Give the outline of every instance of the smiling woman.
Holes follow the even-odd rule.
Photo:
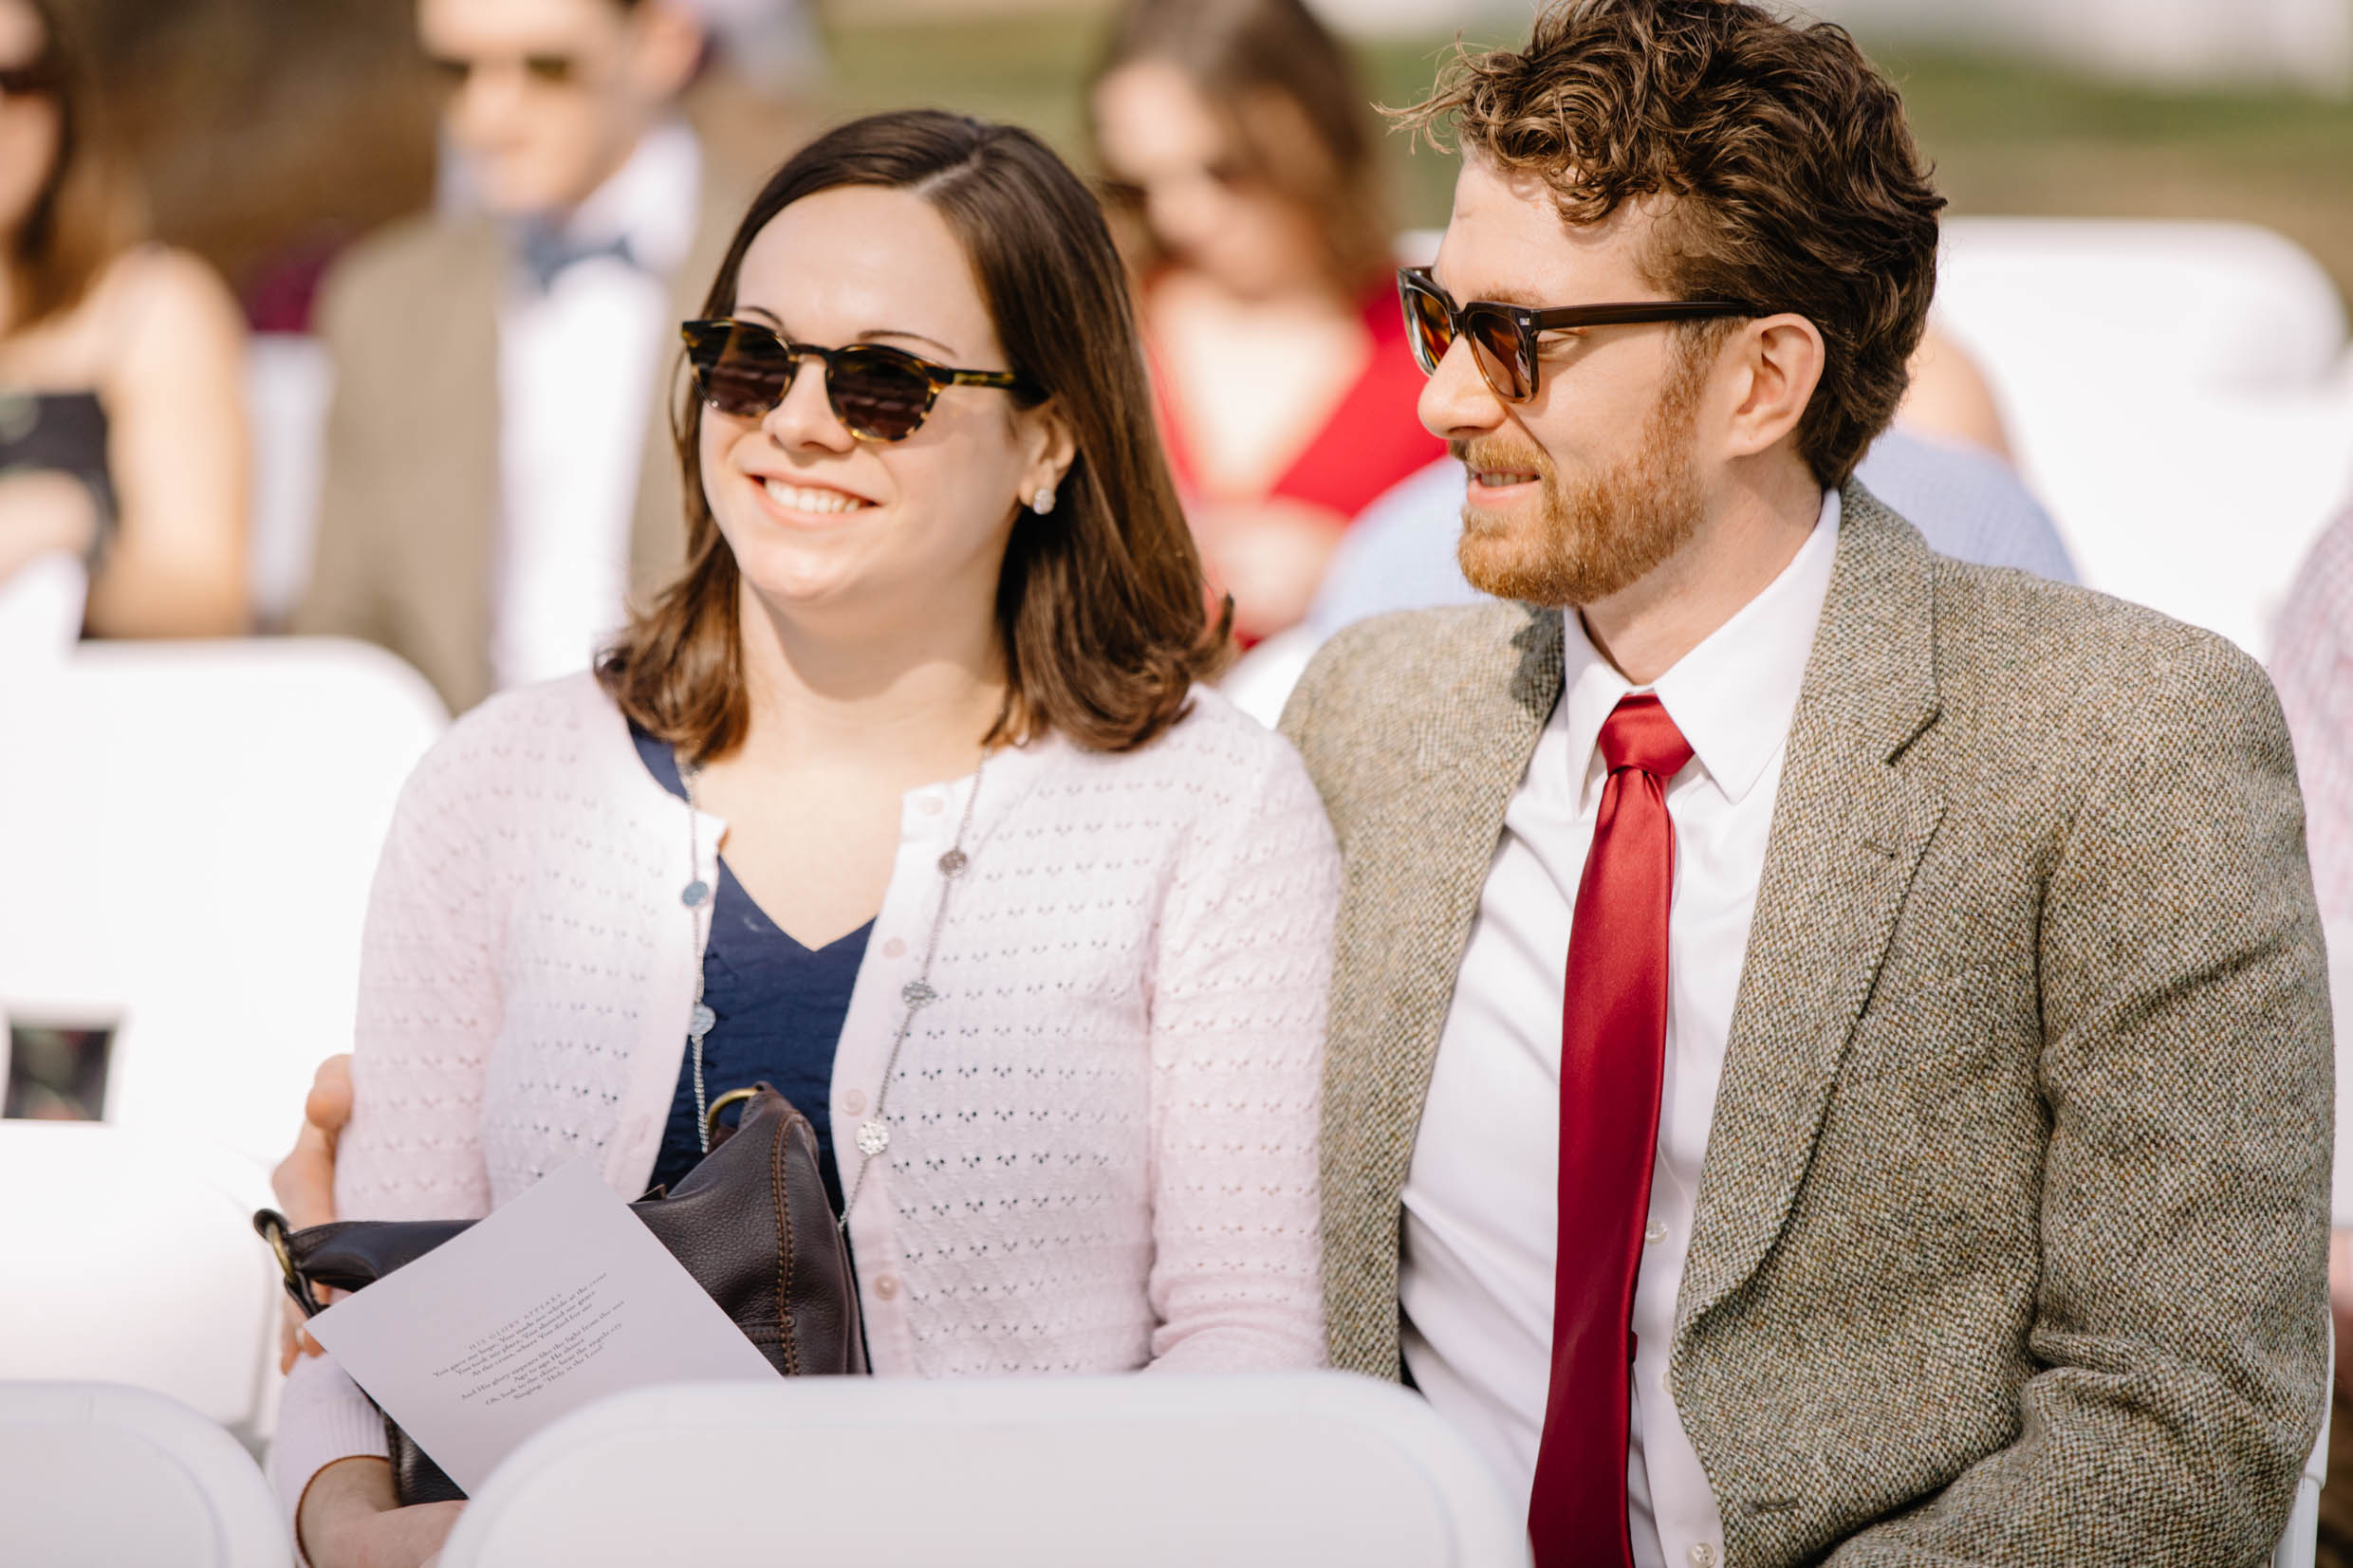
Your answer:
[[[809,1115],[854,1253],[870,1360],[878,1374],[936,1375],[1315,1365],[1322,1360],[1315,1139],[1337,853],[1315,791],[1291,748],[1198,685],[1227,652],[1158,444],[1118,254],[1085,188],[1027,132],[915,112],[853,122],[812,144],[773,177],[744,219],[687,343],[676,428],[690,502],[684,574],[630,625],[595,673],[508,693],[471,712],[420,766],[398,809],[371,902],[350,1097],[314,1096],[314,1147],[339,1134],[339,1164],[288,1162],[280,1193],[297,1220],[477,1216],[584,1154],[626,1197],[691,1170],[727,1091],[770,1080]],[[321,1357],[288,1379],[274,1463],[312,1564],[418,1562],[437,1547],[456,1505],[397,1508],[380,1424],[348,1378]]]

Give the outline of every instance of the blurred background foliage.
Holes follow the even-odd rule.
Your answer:
[[[330,246],[430,199],[434,92],[413,42],[410,0],[64,0],[99,67],[112,121],[146,176],[157,234],[205,253],[250,293],[271,268]],[[2353,101],[2271,87],[2169,87],[2117,82],[2046,64],[1864,39],[1905,89],[1918,134],[1957,212],[2243,218],[2273,227],[2307,246],[2353,292]],[[828,57],[801,96],[808,124],[880,107],[934,103],[1028,123],[1078,161],[1086,157],[1079,92],[1094,55],[1103,5],[1084,0],[1012,14],[903,13],[835,0],[819,13]],[[1425,89],[1449,38],[1367,40],[1359,46],[1369,88],[1381,101],[1406,102]],[[1389,142],[1400,220],[1414,226],[1442,223],[1453,163],[1399,137]],[[1485,42],[1505,41],[1510,29],[1489,23]]]

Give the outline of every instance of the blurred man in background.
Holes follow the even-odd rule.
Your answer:
[[[705,27],[681,0],[419,0],[420,41],[448,82],[443,126],[474,212],[409,219],[355,249],[328,277],[318,320],[336,367],[315,570],[296,629],[375,640],[411,661],[458,711],[497,689],[580,670],[621,618],[628,588],[665,573],[684,537],[663,396],[676,322],[695,314],[751,182],[691,126],[678,104],[708,53]]]

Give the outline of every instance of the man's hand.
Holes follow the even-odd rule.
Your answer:
[[[272,1171],[271,1188],[292,1228],[299,1229],[331,1222],[335,1218],[333,1189],[337,1141],[351,1114],[352,1095],[348,1053],[327,1058],[318,1069],[306,1102],[306,1118],[293,1150]],[[290,1299],[282,1301],[281,1373],[290,1370],[300,1355],[319,1355],[322,1348],[303,1326],[301,1315]]]
[[[425,1568],[435,1560],[465,1504],[455,1502],[398,1506],[387,1460],[357,1456],[329,1465],[314,1475],[299,1503],[296,1530],[298,1544],[313,1568]]]

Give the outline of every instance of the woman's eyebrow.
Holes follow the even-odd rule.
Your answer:
[[[755,304],[738,306],[737,314],[741,316],[757,316],[765,319],[781,332],[783,328],[782,319],[773,312]]]
[[[953,360],[956,352],[939,341],[921,334],[900,329],[874,329],[860,334],[859,341],[867,341],[894,338],[904,340],[928,345]]]

